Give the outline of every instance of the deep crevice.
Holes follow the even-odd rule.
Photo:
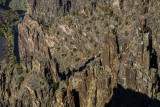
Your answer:
[[[69,70],[67,75],[66,76],[64,72],[62,73],[58,72],[58,74],[61,78],[62,80],[66,80],[67,76],[69,78],[72,74],[73,73],[77,72],[81,72],[86,68],[89,63],[95,59],[93,56],[92,58],[88,59],[88,61],[82,66],[77,69]]]
[[[6,6],[8,9],[10,2],[13,0],[6,0],[5,4],[5,8]]]
[[[160,101],[159,101],[156,99],[152,99],[150,98],[146,95],[139,92],[136,92],[132,90],[123,88],[120,84],[117,84],[117,88],[114,88],[113,90],[113,94],[112,98],[109,103],[107,103],[106,102],[105,107],[118,107],[116,106],[121,107],[150,107],[148,106],[153,107],[159,107],[160,105]]]
[[[116,35],[116,38],[117,50],[118,55],[120,53],[119,48],[118,37]]]
[[[69,12],[71,7],[71,1],[67,1],[67,12]]]
[[[157,56],[157,54],[154,48],[152,52],[150,55],[150,68],[153,68],[158,69]]]
[[[80,107],[79,94],[79,92],[74,89],[72,91],[74,97],[75,107]]]
[[[148,52],[149,50],[150,58],[150,64],[149,68],[153,68],[158,69],[157,55],[157,53],[155,49],[153,48],[152,41],[152,30],[148,27],[146,27],[145,33],[147,33],[148,31],[149,35],[149,44],[147,48]]]
[[[97,3],[95,2],[92,3],[92,8],[95,9],[96,9]]]
[[[120,9],[124,8],[123,7],[123,0],[120,0]]]
[[[60,7],[64,5],[63,4],[62,0],[59,0],[59,5]]]
[[[13,30],[14,28],[14,54],[18,62],[20,61],[19,51],[18,38],[18,25],[14,26]]]
[[[118,55],[120,53],[119,48],[118,38],[116,29],[113,29],[113,34],[115,35],[116,39],[117,51]]]

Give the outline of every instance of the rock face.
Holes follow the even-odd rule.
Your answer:
[[[0,88],[1,89],[0,94],[1,94],[0,103],[3,106],[8,105],[6,106],[49,107],[47,106],[56,107],[104,107],[114,107],[118,106],[122,107],[127,106],[143,106],[160,107],[160,93],[159,88],[160,77],[159,79],[160,72],[159,68],[160,64],[160,51],[159,47],[160,33],[158,29],[160,25],[159,16],[160,11],[159,7],[160,3],[158,0],[153,1],[145,0],[66,0],[27,0],[27,12],[24,18],[24,22],[18,25],[18,37],[20,61],[21,69],[14,67],[11,63],[8,68],[4,63],[1,69]]]
[[[0,47],[0,64],[2,60],[3,61],[5,58],[5,56],[7,52],[6,39],[4,36],[3,38],[0,34],[0,42],[1,40]]]
[[[11,8],[13,10],[19,10],[17,11],[22,12],[26,10],[26,0],[0,0],[0,7],[2,7],[8,9],[6,8]]]

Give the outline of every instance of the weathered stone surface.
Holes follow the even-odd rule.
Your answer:
[[[38,106],[47,107],[49,106],[62,107],[66,106],[71,107],[89,107],[118,106],[122,107],[127,106],[148,106],[159,106],[160,95],[159,94],[159,71],[159,59],[160,54],[159,49],[159,14],[159,1],[137,0],[87,0],[38,0],[27,0],[27,12],[24,18],[24,22],[18,25],[20,64],[23,68],[23,72],[19,75],[15,73],[17,69],[13,65],[12,69],[7,69],[3,65],[0,74],[0,91],[1,96],[0,101],[3,105],[31,106],[40,107]],[[25,78],[21,83],[17,83],[15,79],[20,76]],[[26,68],[30,72],[24,73]],[[10,70],[15,71],[11,74],[7,72],[12,71]],[[21,94],[17,95],[18,91]]]

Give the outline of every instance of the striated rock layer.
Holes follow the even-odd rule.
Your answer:
[[[46,0],[27,0],[27,12],[24,18],[24,22],[18,25],[18,37],[21,71],[10,64],[7,68],[5,64],[1,67],[0,78],[0,101],[2,106],[6,106],[42,107],[66,107],[101,107],[105,106],[107,107],[114,106],[112,107],[145,106],[157,107],[160,106],[160,86],[159,79],[160,72],[159,68],[160,64],[159,55],[160,57],[159,45],[160,35],[159,28],[160,24],[159,15],[160,11],[159,7],[160,3],[158,0],[150,1],[152,0]]]

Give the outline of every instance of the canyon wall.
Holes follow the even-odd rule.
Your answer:
[[[159,68],[160,64],[160,50],[159,52],[160,36],[159,26],[160,20],[159,15],[160,11],[159,7],[160,3],[158,0],[153,1],[149,0],[46,0],[27,0],[27,11],[23,22],[18,25],[18,43],[20,59],[20,64],[21,68],[15,68],[12,64],[8,65],[4,64],[1,69],[0,76],[0,91],[1,97],[0,99],[1,105],[34,107],[65,107],[91,107],[130,106],[159,106],[160,94],[160,86],[159,79],[160,72]],[[20,70],[24,72],[19,73]]]

